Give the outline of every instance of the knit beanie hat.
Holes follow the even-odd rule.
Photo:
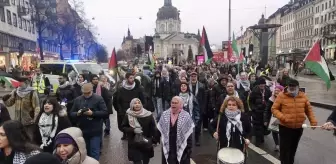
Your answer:
[[[275,89],[279,89],[281,91],[285,90],[284,89],[284,87],[280,85],[276,85],[275,88]]]
[[[75,141],[74,140],[70,135],[65,133],[60,133],[62,134],[57,135],[55,141],[55,147],[60,144],[72,144],[76,145]]]
[[[27,159],[24,164],[61,164],[61,163],[58,158],[49,153],[40,153],[38,154],[33,156]]]

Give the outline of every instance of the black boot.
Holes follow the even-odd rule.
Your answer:
[[[199,137],[195,137],[195,145],[198,147],[201,145],[199,139]]]
[[[127,138],[125,133],[123,133],[123,135],[121,139],[122,140],[126,140]]]

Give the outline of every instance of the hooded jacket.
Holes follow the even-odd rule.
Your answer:
[[[67,164],[98,164],[100,163],[96,160],[88,156],[87,153],[85,140],[84,140],[82,132],[79,128],[73,127],[62,130],[59,134],[58,132],[58,135],[63,134],[67,134],[72,137],[78,147],[78,152],[73,155],[69,160],[68,158]]]

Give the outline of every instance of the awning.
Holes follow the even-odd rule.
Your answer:
[[[336,44],[331,44],[333,45],[329,45],[324,48],[327,49],[336,48]]]

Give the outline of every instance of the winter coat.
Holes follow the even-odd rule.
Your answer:
[[[206,105],[204,101],[205,99],[205,88],[204,84],[203,84],[199,82],[197,82],[198,84],[198,93],[196,94],[196,90],[197,90],[196,88],[195,91],[194,91],[196,95],[195,94],[194,96],[196,97],[198,104],[200,112],[200,114],[203,114],[201,115],[205,114],[206,108],[205,110],[206,106]],[[189,88],[191,93],[193,93],[193,90],[192,86]]]
[[[113,93],[109,92],[109,90],[104,87],[103,88],[100,84],[101,90],[101,95],[104,100],[105,104],[106,104],[107,108],[109,114],[113,114],[112,103],[112,94]],[[94,86],[93,89],[94,93],[96,93],[97,86]]]
[[[4,105],[0,103],[0,122],[1,126],[5,121],[11,120],[11,118],[9,114],[8,110],[5,105]]]
[[[218,106],[216,106],[218,101],[219,101],[220,96],[225,93],[226,93],[226,88],[221,85],[220,82],[223,79],[219,78],[221,79],[218,79],[219,83],[215,85],[213,89],[212,102],[212,106],[214,109],[215,107],[217,111],[219,111],[219,108],[216,108]]]
[[[190,114],[191,114],[193,120],[195,125],[197,125],[199,122],[201,118],[201,113],[199,104],[195,96],[191,93],[189,93],[192,98],[191,98],[193,102],[192,101],[193,105],[193,109],[190,109],[189,105],[189,101],[187,104],[187,106],[183,106],[183,109],[189,113]]]
[[[135,86],[132,90],[128,90],[121,86],[118,90],[117,97],[117,111],[118,115],[125,115],[128,108],[130,108],[130,104],[131,100],[135,98],[139,98],[144,106],[146,106],[146,103],[144,94],[140,84],[136,79],[135,81]]]
[[[8,107],[10,107],[14,105],[15,114],[14,116],[14,120],[18,120],[19,121],[25,126],[34,124],[38,115],[40,111],[40,107],[38,95],[36,91],[32,91],[22,98],[18,96],[15,88],[9,96],[4,96],[3,98],[4,104]]]
[[[288,92],[286,87],[284,92],[280,93],[277,97],[272,107],[272,112],[275,116],[275,117],[279,119],[281,125],[286,127],[295,129],[302,128],[302,125],[305,121],[307,116],[312,126],[316,126],[317,125],[317,121],[315,117],[313,112],[312,107],[305,93],[300,91],[296,97],[291,96]]]
[[[161,88],[162,95],[162,99],[168,102],[170,102],[173,96],[174,87],[173,83],[171,79],[168,80],[170,81],[168,81],[163,78],[161,80],[160,86],[162,89]]]
[[[252,123],[255,124],[262,125],[262,127],[264,123],[263,118],[265,108],[268,101],[272,94],[269,88],[267,87],[265,87],[264,98],[264,102],[263,104],[263,99],[261,91],[257,85],[252,91],[250,94],[249,101],[250,107],[252,111]]]
[[[131,161],[139,161],[144,159],[151,158],[154,156],[154,151],[153,147],[149,148],[137,147],[139,146],[134,143],[135,132],[134,134],[134,128],[130,127],[127,113],[123,120],[122,125],[123,133],[124,131],[127,135],[128,139],[128,159]],[[155,139],[156,134],[155,134],[157,131],[155,121],[153,115],[150,115],[150,116],[142,118],[137,118],[138,121],[142,128],[143,134],[144,137],[150,141],[154,143],[158,142]]]
[[[248,116],[243,113],[241,113],[241,119],[243,131],[242,134],[235,125],[235,130],[234,131],[232,127],[231,130],[231,136],[229,144],[229,147],[234,148],[240,149],[242,152],[245,144],[244,139],[248,139],[250,135],[252,127],[250,122]],[[219,149],[226,147],[228,147],[228,139],[226,134],[226,130],[228,122],[228,118],[225,114],[221,114],[219,125],[218,133],[219,139]],[[215,119],[210,123],[209,130],[211,137],[216,132],[217,128],[218,121],[218,117]]]
[[[73,155],[69,160],[68,158],[67,164],[98,164],[100,163],[96,160],[88,156],[87,153],[85,140],[84,140],[82,132],[79,128],[78,128],[73,127],[62,130],[60,133],[57,134],[67,134],[72,137],[78,147],[78,152]]]
[[[267,103],[266,107],[264,111],[264,115],[263,119],[265,123],[266,122],[269,123],[271,119],[272,115],[272,107],[275,99],[271,97],[269,101]]]
[[[58,114],[57,116],[58,118],[58,126],[55,128],[57,128],[56,133],[53,139],[51,137],[52,143],[48,144],[50,145],[46,147],[43,147],[43,152],[53,153],[54,145],[55,138],[57,134],[61,131],[72,126],[70,121],[65,110],[61,110]],[[42,137],[39,128],[37,128],[37,134],[35,139],[37,140],[34,142],[40,145],[42,144]],[[38,117],[36,121],[37,126],[38,125],[40,118],[43,112],[41,112]]]
[[[80,96],[75,99],[70,114],[70,116],[76,119],[78,124],[78,127],[82,130],[84,135],[87,136],[99,136],[102,134],[103,120],[104,119],[108,117],[108,113],[106,105],[102,97],[98,95],[94,94],[92,94],[92,96],[88,98],[83,97],[85,96]],[[83,114],[84,115],[77,116],[78,111],[81,109],[86,109],[88,108],[93,112],[93,116],[87,116]]]
[[[75,89],[72,85],[69,85],[63,88],[58,87],[57,91],[56,92],[56,97],[59,102],[62,102],[65,98],[66,100],[66,102],[67,112],[70,113],[70,111],[73,105],[74,101],[74,99],[78,97],[78,96]]]
[[[73,86],[77,96],[83,95],[82,94],[82,86],[81,86],[77,83],[76,82]]]
[[[204,102],[206,105],[205,113],[209,118],[213,118],[214,114],[214,108],[212,108],[212,101],[213,91],[212,89],[208,89],[205,94],[205,102]]]

